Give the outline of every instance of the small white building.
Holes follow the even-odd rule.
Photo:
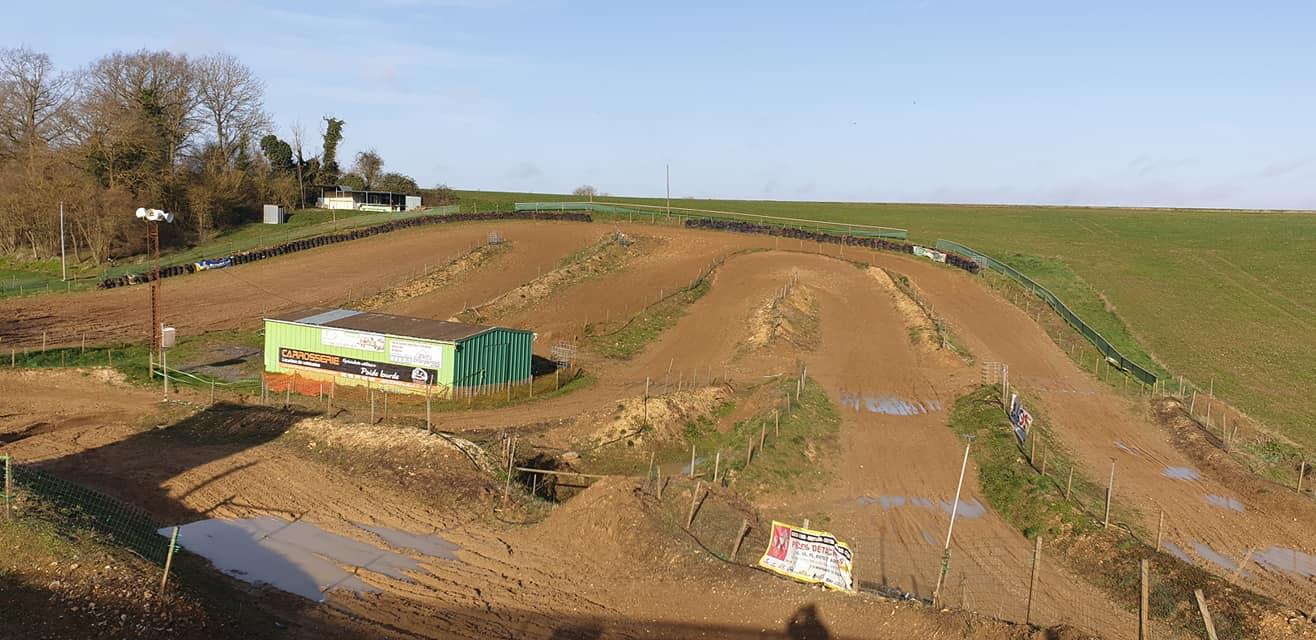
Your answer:
[[[347,210],[378,211],[382,212],[395,211],[409,211],[422,208],[421,196],[389,192],[355,190],[350,187],[338,185],[322,187],[322,193],[316,205],[321,208]]]

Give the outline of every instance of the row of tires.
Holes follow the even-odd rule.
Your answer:
[[[160,268],[160,278],[167,278],[225,266],[244,264],[282,255],[337,243],[369,237],[402,229],[427,225],[462,222],[501,220],[550,220],[584,222],[592,222],[592,216],[588,213],[518,211],[422,216],[344,232],[313,237],[259,250],[243,252],[220,258]],[[149,282],[153,280],[153,274],[149,272],[104,279],[98,284],[100,288],[107,289]]]
[[[831,234],[790,227],[782,227],[741,221],[701,218],[691,218],[684,223],[687,228],[706,229],[769,235],[833,244],[839,244],[913,254],[915,245],[901,241],[878,238]],[[981,270],[979,263],[969,258],[952,253],[946,253],[946,263],[974,274]]]

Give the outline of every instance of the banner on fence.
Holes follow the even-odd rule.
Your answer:
[[[852,570],[853,564],[853,554],[849,547],[829,533],[800,528],[774,521],[768,547],[759,561],[759,566],[779,574],[805,583],[820,584],[832,589],[850,591],[854,590]]]
[[[1033,422],[1033,418],[1029,412],[1025,409],[1017,394],[1011,394],[1011,404],[1009,415],[1012,424],[1014,428],[1015,433],[1021,444],[1025,442],[1027,436]]]
[[[913,254],[919,256],[925,257],[934,261],[942,263],[947,262],[947,254],[939,251],[916,245],[913,248]]]

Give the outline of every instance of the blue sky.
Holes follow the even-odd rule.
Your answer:
[[[239,56],[267,82],[267,107],[282,134],[297,120],[315,135],[326,113],[346,120],[344,152],[375,147],[390,169],[410,174],[422,183],[481,189],[567,191],[585,182],[617,195],[662,195],[664,163],[671,163],[673,196],[779,199],[1316,208],[1316,2],[1288,2],[996,2],[936,0],[897,2],[576,2],[569,0],[371,0],[300,3],[117,0],[113,2],[22,2],[8,8],[0,32],[3,46],[23,44],[50,54],[60,68],[77,68],[114,49],[164,48],[198,55],[223,50]]]

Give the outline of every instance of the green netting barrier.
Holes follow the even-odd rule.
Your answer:
[[[157,532],[161,525],[144,510],[88,488],[78,485],[46,471],[29,465],[20,465],[9,461],[14,490],[21,489],[60,511],[63,515],[79,525],[94,529],[109,536],[114,542],[135,552],[150,561],[163,565],[168,554],[170,540]]]
[[[971,258],[983,265],[1007,276],[1029,289],[1044,301],[1071,326],[1096,347],[1114,365],[1146,384],[1155,384],[1157,376],[1144,367],[1130,360],[1121,353],[1107,340],[1075,314],[1053,293],[1016,269],[985,254],[953,241],[938,239],[935,245],[937,249],[958,253]]]
[[[737,220],[759,224],[800,229],[843,236],[888,238],[905,240],[908,236],[907,230],[896,228],[848,224],[816,220],[722,211],[710,211],[676,207],[671,207],[671,216],[683,219],[700,219]],[[554,202],[530,202],[514,203],[514,211],[585,211],[605,214],[650,216],[667,215],[667,207],[644,205],[628,206],[610,203],[558,201]]]

